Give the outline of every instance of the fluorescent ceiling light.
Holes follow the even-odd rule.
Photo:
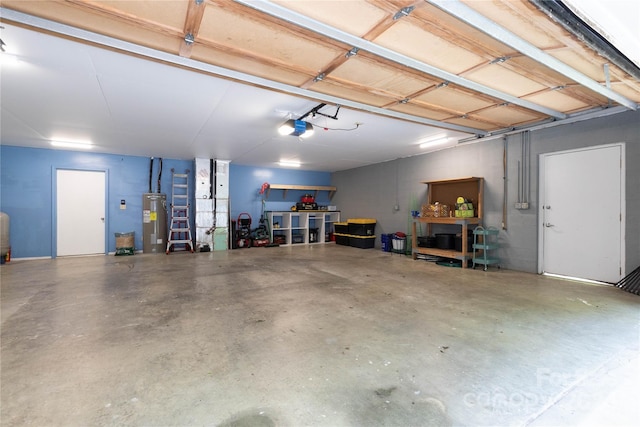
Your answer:
[[[64,148],[85,149],[91,149],[93,146],[91,142],[74,142],[70,141],[52,140],[51,143],[52,146]]]
[[[299,136],[302,138],[308,138],[314,133],[314,129],[312,124],[303,120],[299,120],[289,119],[278,128],[279,135],[288,135]]]
[[[420,143],[419,147],[424,149],[425,148],[429,148],[434,146],[441,145],[446,143],[450,140],[447,136],[443,135],[437,135],[439,136],[432,137],[424,140]]]
[[[300,167],[301,165],[302,164],[298,161],[280,161],[277,163],[281,166],[288,167]]]

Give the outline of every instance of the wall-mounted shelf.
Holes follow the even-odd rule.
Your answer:
[[[283,190],[283,199],[286,198],[287,190],[296,190],[301,191],[314,192],[314,197],[318,198],[317,197],[319,191],[327,191],[331,200],[337,189],[335,186],[316,186],[300,185],[278,184],[270,184],[266,192],[266,198],[268,198],[271,190]]]

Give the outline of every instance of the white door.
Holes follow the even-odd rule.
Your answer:
[[[611,283],[616,283],[622,278],[624,245],[624,225],[623,208],[624,204],[623,145],[617,144],[572,151],[544,154],[540,160],[541,193],[539,218],[541,223],[541,272]]]
[[[57,173],[56,195],[57,233],[57,256],[100,254],[105,254],[105,199],[106,177],[105,172],[93,171],[64,170],[59,169]]]

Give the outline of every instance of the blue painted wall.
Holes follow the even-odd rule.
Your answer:
[[[262,201],[265,200],[265,211],[289,210],[306,193],[303,191],[288,191],[285,199],[282,190],[272,190],[267,200],[265,194],[260,194],[260,189],[264,183],[326,186],[331,185],[331,174],[327,172],[318,172],[271,168],[259,168],[230,164],[230,209],[231,219],[235,221],[240,213],[248,213],[252,218],[252,228],[258,227],[262,209]],[[316,202],[320,205],[326,205],[330,204],[328,192],[319,192]]]
[[[55,230],[55,169],[96,170],[105,171],[107,175],[107,239],[108,251],[115,251],[115,232],[135,231],[135,245],[137,250],[142,250],[142,194],[148,192],[150,159],[146,157],[122,156],[104,154],[6,146],[0,147],[0,210],[10,215],[10,238],[13,258],[33,257],[48,257],[56,255],[52,237]],[[171,167],[180,173],[189,168],[193,176],[194,167],[193,161],[164,159],[160,191],[165,193],[170,203],[171,183]],[[158,163],[156,159],[153,175],[153,192],[157,191],[157,169]],[[127,210],[120,210],[120,199],[126,200]]]
[[[26,148],[0,145],[0,210],[10,215],[10,235],[13,258],[46,257],[56,256],[53,237],[55,230],[55,169],[96,170],[105,171],[107,175],[107,251],[115,251],[115,233],[135,231],[135,249],[142,250],[142,194],[148,192],[150,159],[146,157],[127,156],[45,149]],[[331,185],[331,173],[253,167],[230,164],[230,219],[236,219],[240,213],[247,212],[253,217],[252,227],[258,227],[264,195],[259,193],[262,183],[313,185]],[[191,172],[193,184],[194,161],[163,159],[163,170],[160,188],[170,203],[171,185],[171,167],[182,174],[188,168]],[[274,190],[265,204],[266,210],[288,210],[305,192],[289,191],[285,200],[281,190]],[[157,192],[158,161],[156,159],[153,170],[152,191]],[[318,204],[329,205],[328,193],[323,192],[318,195]],[[120,210],[120,199],[126,200],[127,210]],[[192,184],[191,192],[192,206],[194,189]]]

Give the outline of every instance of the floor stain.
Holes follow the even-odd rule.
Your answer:
[[[250,412],[238,414],[231,418],[218,425],[218,427],[275,427],[276,423],[268,416],[262,413],[257,414],[253,411]]]
[[[385,388],[387,389],[383,388],[377,389],[375,390],[375,394],[380,397],[390,397],[394,390],[395,391],[397,387],[393,386],[395,387]]]

